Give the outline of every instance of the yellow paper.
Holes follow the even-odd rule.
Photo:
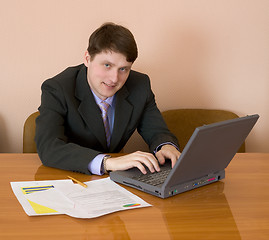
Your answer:
[[[55,210],[44,206],[36,203],[29,200],[28,201],[36,213],[39,214],[54,213],[58,212]]]

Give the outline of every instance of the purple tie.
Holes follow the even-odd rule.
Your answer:
[[[111,136],[109,124],[107,113],[108,109],[110,105],[107,102],[103,101],[99,104],[99,106],[102,112],[102,115],[105,131],[107,143],[108,148],[110,144],[110,138]]]

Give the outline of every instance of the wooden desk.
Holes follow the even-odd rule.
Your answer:
[[[226,178],[222,181],[163,200],[131,188],[126,188],[154,206],[152,207],[131,210],[114,213],[94,219],[77,219],[64,215],[31,217],[27,216],[12,191],[10,185],[10,181],[22,181],[45,180],[66,179],[68,174],[83,181],[87,181],[101,178],[97,176],[89,176],[46,167],[42,166],[37,154],[0,154],[0,179],[1,183],[0,194],[0,239],[58,239],[163,239],[194,239],[198,240],[211,239],[249,239],[253,240],[262,239],[269,239],[269,154],[237,154],[226,171]]]

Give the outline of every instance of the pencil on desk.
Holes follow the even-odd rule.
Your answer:
[[[84,187],[87,188],[87,185],[85,183],[81,182],[78,180],[70,176],[66,176],[71,179],[75,182]]]

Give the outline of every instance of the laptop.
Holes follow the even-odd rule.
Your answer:
[[[110,173],[110,178],[114,181],[132,187],[161,198],[166,198],[209,184],[213,183],[225,178],[225,169],[233,158],[258,120],[259,114],[248,116],[197,127],[186,145],[174,167],[171,170],[171,161],[167,160],[165,164],[161,166],[161,172],[142,174],[139,169],[135,168],[123,171],[115,171]]]

